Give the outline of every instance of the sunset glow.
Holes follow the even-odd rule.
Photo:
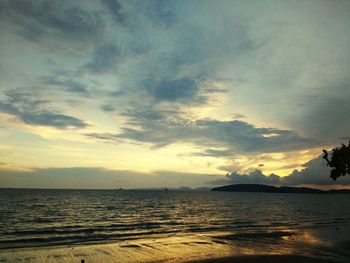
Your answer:
[[[0,5],[1,62],[0,73],[0,187],[19,187],[29,183],[28,187],[62,187],[58,184],[41,182],[53,172],[68,178],[71,171],[85,175],[89,182],[104,180],[104,175],[95,171],[108,171],[116,179],[113,184],[106,183],[99,186],[103,188],[164,186],[175,187],[183,185],[194,187],[211,186],[219,182],[236,183],[235,174],[250,176],[257,170],[262,172],[259,182],[271,174],[290,178],[287,184],[346,185],[350,183],[349,177],[334,183],[328,179],[329,169],[320,156],[323,150],[348,141],[350,132],[349,75],[350,55],[347,44],[350,40],[349,2],[345,1],[300,1],[294,2],[277,1],[257,2],[253,5],[247,1],[171,1],[94,1],[2,1]],[[28,182],[23,182],[23,176],[34,176],[40,174]]]

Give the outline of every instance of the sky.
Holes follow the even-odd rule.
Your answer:
[[[329,177],[329,170],[321,156],[322,149],[330,149],[350,140],[350,51],[350,2],[346,0],[241,1],[205,0],[175,1],[153,0],[138,1],[104,0],[49,1],[35,0],[0,0],[0,187],[98,188],[189,187],[213,186],[234,183],[262,183],[278,185],[312,185],[326,187],[345,187],[350,185],[350,176],[341,178],[333,183]]]

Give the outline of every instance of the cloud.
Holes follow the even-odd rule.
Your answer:
[[[89,188],[93,189],[106,188],[116,188],[134,185],[139,185],[140,178],[144,178],[148,174],[139,173],[131,171],[117,171],[94,167],[70,167],[68,168],[35,168],[30,171],[0,170],[0,185],[3,187],[13,187],[36,188],[73,188],[80,189]]]
[[[159,26],[167,28],[174,25],[178,20],[178,15],[176,12],[179,3],[173,2],[165,2],[161,0],[154,0],[152,1],[146,2],[142,2],[144,10],[145,10],[148,18],[152,21],[152,25],[159,27]]]
[[[57,87],[65,91],[84,95],[88,95],[88,90],[87,86],[81,83],[75,81],[71,79],[64,79],[60,78],[57,76],[45,76],[41,78],[43,84],[52,86]]]
[[[302,120],[298,119],[292,121],[298,121],[297,125],[308,133],[314,137],[320,138],[324,140],[331,137],[337,141],[344,137],[349,136],[350,132],[350,123],[348,120],[348,114],[350,111],[350,105],[349,101],[350,95],[350,79],[343,87],[343,91],[339,91],[339,87],[334,88],[335,92],[331,96],[309,97],[303,99],[303,102],[307,104],[309,108],[305,113]]]
[[[6,93],[8,99],[4,101],[0,101],[0,111],[15,116],[24,122],[31,125],[47,126],[54,127],[59,129],[74,128],[83,128],[89,125],[77,118],[59,113],[51,109],[45,108],[43,105],[49,102],[45,100],[36,100],[32,98],[30,94],[25,93],[11,92]]]
[[[180,155],[183,156],[201,156],[206,157],[204,156],[219,157],[231,157],[235,154],[230,150],[226,149],[227,150],[213,149],[206,149],[202,152],[195,152],[188,154]]]
[[[176,143],[188,143],[203,147],[211,147],[202,153],[193,153],[193,155],[202,156],[224,156],[232,155],[238,152],[245,153],[277,152],[298,150],[316,146],[319,142],[299,135],[294,131],[271,128],[258,128],[253,125],[246,122],[236,120],[228,121],[209,119],[201,119],[193,121],[177,116],[167,116],[163,113],[151,112],[142,112],[136,117],[139,111],[134,111],[134,116],[127,122],[135,127],[128,128],[122,128],[122,132],[118,134],[110,134],[104,139],[105,134],[101,134],[98,139],[103,139],[109,141],[122,140],[130,140],[138,142],[149,143],[157,148]],[[98,133],[93,135],[98,138]]]
[[[245,28],[239,23],[235,21],[229,24],[217,19],[209,21],[204,14],[212,8],[209,2],[201,3],[193,2],[184,4],[183,2],[175,1],[169,4],[162,1],[142,1],[135,4],[126,1],[116,4],[117,16],[119,18],[120,6],[124,7],[124,14],[128,22],[124,24],[122,28],[116,27],[115,31],[119,33],[114,36],[117,40],[111,43],[118,43],[117,47],[119,51],[118,58],[119,63],[116,72],[119,81],[132,98],[138,96],[142,99],[152,99],[154,103],[181,103],[185,105],[206,104],[215,92],[223,92],[223,90],[209,84],[222,78],[217,72],[225,69],[225,64],[229,59],[233,64],[239,56],[254,48]],[[114,63],[96,63],[99,65],[103,64],[104,72],[114,67]],[[224,36],[225,41],[217,41],[219,36]],[[115,1],[108,1],[108,7]],[[114,56],[106,56],[105,61]],[[91,67],[96,70],[102,67]],[[194,15],[187,15],[187,11]]]
[[[0,19],[8,22],[19,27],[18,35],[30,41],[44,43],[53,46],[60,46],[65,42],[72,44],[84,45],[90,45],[98,42],[101,37],[104,30],[104,23],[98,12],[90,12],[78,6],[70,5],[68,1],[47,1],[5,0],[0,2]]]
[[[97,167],[75,167],[53,168],[33,168],[28,171],[20,170],[11,170],[5,167],[0,169],[0,187],[50,188],[74,188],[79,189],[83,188],[98,189],[138,188],[157,187],[175,187],[186,186],[195,187],[215,185],[242,184],[259,184],[295,186],[301,185],[318,186],[346,186],[350,185],[350,176],[340,177],[335,183],[329,176],[329,168],[325,165],[325,161],[320,156],[306,163],[305,168],[299,171],[295,171],[286,177],[282,177],[275,174],[265,175],[262,171],[257,170],[244,174],[233,172],[219,179],[218,175],[212,174],[204,174],[172,171],[166,170],[158,170],[151,172],[138,172],[130,170],[116,170]]]
[[[163,187],[180,187],[185,184],[192,187],[204,186],[203,183],[213,177],[207,174],[183,173],[172,171],[157,171],[148,173],[138,172],[130,170],[118,170],[106,169],[98,167],[66,167],[64,168],[34,168],[29,171],[20,171],[5,169],[0,169],[0,187],[12,187],[35,188],[57,188],[80,189],[107,189],[132,188]]]
[[[127,124],[130,126],[122,128],[122,132],[118,134],[114,134],[113,138],[130,140],[140,142],[149,143],[155,148],[177,143],[186,143],[208,148],[202,155],[222,156],[227,156],[230,150],[232,154],[239,152],[241,153],[264,152],[273,152],[290,151],[300,149],[309,148],[318,145],[319,141],[303,137],[294,131],[271,128],[260,128],[246,122],[238,120],[192,119],[185,116],[174,107],[172,110],[162,111],[153,107],[148,107],[139,109],[129,109],[122,114],[129,118]]]
[[[246,116],[242,114],[238,113],[233,113],[232,116],[232,118],[237,119],[242,119],[246,118]]]
[[[304,164],[304,169],[299,170],[295,170],[287,176],[281,176],[274,174],[266,175],[260,170],[256,170],[250,173],[242,174],[235,172],[230,173],[225,176],[225,178],[217,180],[213,180],[212,183],[217,185],[234,184],[258,184],[281,185],[293,186],[298,185],[322,185],[326,186],[331,185],[350,185],[350,176],[341,177],[337,181],[333,181],[330,177],[330,168],[326,164],[325,160],[320,156]]]
[[[107,104],[103,105],[100,107],[104,112],[112,112],[116,109],[112,106]]]
[[[106,143],[117,144],[123,142],[117,135],[109,133],[87,133],[83,135],[87,136],[89,138],[96,139],[101,142]]]
[[[350,176],[341,177],[334,181],[330,178],[330,168],[326,164],[325,160],[320,156],[304,164],[305,168],[299,171],[295,170],[289,175],[283,178],[283,183],[289,185],[306,184],[329,185],[333,185],[337,184],[342,185],[350,185]]]
[[[175,101],[186,102],[190,102],[203,101],[204,97],[200,96],[199,93],[200,90],[199,85],[195,80],[187,77],[173,80],[150,81],[144,85],[146,89],[148,94],[152,96],[155,100],[160,101],[169,101],[173,102]]]
[[[157,108],[149,105],[146,105],[140,106],[139,103],[137,105],[133,105],[133,106],[134,107],[125,109],[121,114],[121,115],[126,117],[128,118],[127,123],[130,125],[142,126],[146,126],[149,121],[165,121],[169,118],[175,118],[179,113],[178,109],[175,105],[172,109],[168,107]]]
[[[263,184],[274,185],[278,185],[282,182],[281,181],[279,176],[274,174],[268,175],[264,175],[261,170],[256,170],[247,174],[240,174],[236,172],[232,172],[232,173],[226,175],[225,179],[222,179],[213,181],[213,184],[219,184],[217,185],[224,184]]]
[[[91,72],[96,73],[96,74],[103,73],[109,70],[116,64],[118,56],[119,56],[119,50],[115,45],[109,44],[105,44],[95,48],[91,61],[86,64],[85,67],[87,69]]]
[[[331,141],[350,135],[349,108],[349,79],[350,53],[346,44],[350,42],[349,2],[341,1],[336,3],[304,1],[290,3],[272,0],[265,3],[257,2],[253,5],[247,1],[179,1],[142,1],[104,0],[98,1],[36,0],[0,0],[0,32],[5,41],[0,51],[2,59],[0,74],[2,88],[40,86],[48,101],[41,100],[41,96],[13,101],[0,100],[1,111],[6,112],[31,125],[43,125],[60,128],[84,128],[87,121],[75,118],[70,107],[74,102],[74,111],[86,115],[96,127],[95,133],[86,134],[90,139],[108,143],[135,143],[157,148],[177,144],[183,144],[196,148],[188,156],[210,156],[218,159],[213,162],[215,167],[228,162],[228,158],[236,155],[247,161],[264,153],[285,152],[326,145]],[[58,100],[66,102],[56,111],[51,108],[52,102]],[[261,163],[269,164],[264,159],[254,161],[254,167]],[[205,162],[207,158],[187,158]],[[273,160],[284,164],[290,163],[284,160]],[[65,91],[58,94],[54,89]],[[171,147],[179,151],[183,148]],[[87,101],[93,106],[87,107]],[[155,156],[161,151],[154,151]]]
[[[121,4],[118,0],[102,0],[102,2],[106,7],[106,8],[110,13],[111,14],[113,19],[117,24],[121,24],[125,23],[126,17],[124,11],[123,13],[123,8]]]

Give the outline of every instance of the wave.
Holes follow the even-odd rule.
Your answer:
[[[41,191],[26,191],[16,190],[16,194],[7,197],[10,190],[4,192],[0,191],[0,248],[28,246],[32,247],[59,244],[77,244],[89,242],[108,242],[112,240],[131,239],[145,236],[164,235],[182,233],[211,233],[216,232],[247,233],[252,231],[259,232],[279,230],[290,228],[322,227],[328,225],[337,225],[350,222],[350,202],[344,202],[343,197],[338,195],[309,195],[306,199],[304,195],[280,196],[265,194],[257,195],[247,193],[243,195],[233,193],[224,195],[217,192],[174,192],[170,191],[160,197],[159,192],[135,191],[85,191],[67,190],[58,192],[49,190]]]
[[[157,231],[159,232],[152,231],[147,232],[130,233],[120,234],[108,234],[104,233],[85,235],[62,235],[58,236],[38,237],[19,238],[10,240],[0,240],[0,249],[17,248],[27,247],[46,246],[65,245],[81,243],[80,244],[86,243],[90,243],[99,241],[104,243],[108,241],[123,240],[127,239],[130,240],[134,238],[138,238],[146,236],[158,235],[173,234],[173,231]]]

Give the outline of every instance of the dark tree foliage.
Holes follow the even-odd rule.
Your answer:
[[[341,176],[345,176],[346,174],[350,174],[350,140],[348,146],[342,144],[342,146],[332,149],[331,156],[329,160],[329,155],[327,151],[323,150],[324,154],[323,158],[327,161],[327,165],[331,167],[331,172],[330,177],[334,180]]]

